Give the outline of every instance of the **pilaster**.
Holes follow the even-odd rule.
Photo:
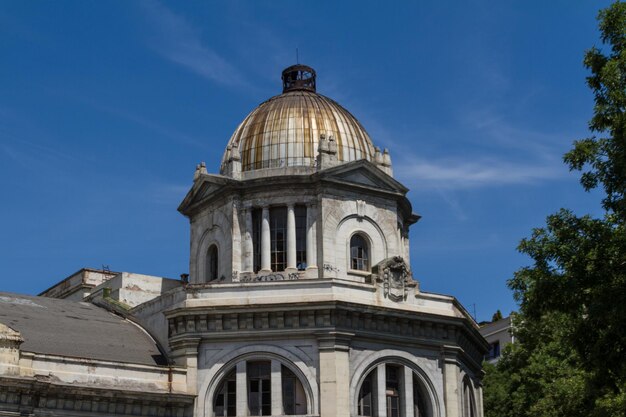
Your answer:
[[[296,258],[296,234],[295,213],[294,204],[288,204],[287,209],[287,259],[286,272],[293,272],[297,271]]]
[[[320,373],[320,417],[350,417],[350,402],[349,387],[350,383],[349,372],[349,350],[352,333],[334,332],[329,332],[317,335],[319,346],[320,363],[319,367]]]
[[[272,415],[277,416],[284,414],[283,408],[282,387],[282,366],[280,362],[276,360],[271,360],[271,403]]]
[[[386,363],[382,363],[377,366],[376,377],[376,402],[377,416],[387,416],[386,403]]]
[[[267,273],[271,272],[271,250],[270,221],[269,208],[266,206],[262,208],[261,243],[261,272]]]
[[[318,270],[317,259],[316,229],[316,206],[310,203],[307,207],[307,213],[306,217],[307,221],[306,238],[307,264],[306,273],[307,277],[313,278],[317,278],[319,274]]]
[[[172,353],[171,355],[176,365],[185,368],[187,372],[186,376],[187,394],[197,394],[198,355],[198,348],[200,341],[200,337],[190,337],[170,343]]]
[[[248,416],[248,401],[247,397],[248,393],[247,384],[247,363],[244,359],[243,361],[239,361],[236,365],[236,412],[237,416]]]
[[[446,417],[461,417],[461,399],[462,393],[459,385],[460,373],[457,358],[457,356],[460,352],[459,347],[443,345],[441,353],[442,367],[444,387],[444,400],[446,412]]]
[[[402,406],[404,411],[403,417],[414,417],[414,399],[413,374],[413,370],[407,366],[403,366],[403,382],[402,387],[403,391],[401,408]]]

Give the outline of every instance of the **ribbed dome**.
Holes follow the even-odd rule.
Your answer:
[[[369,136],[361,124],[349,112],[334,101],[315,92],[315,72],[309,67],[300,65],[291,67],[283,71],[284,93],[267,100],[251,112],[238,127],[230,139],[227,150],[224,156],[222,166],[227,162],[231,148],[238,148],[243,171],[267,168],[275,168],[291,166],[314,166],[317,154],[320,135],[325,135],[327,139],[332,136],[337,144],[337,157],[340,162],[348,162],[360,159],[374,160],[374,147]]]

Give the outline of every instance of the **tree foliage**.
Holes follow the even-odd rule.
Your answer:
[[[498,309],[493,315],[491,321],[494,322],[503,319],[503,317],[501,311]]]
[[[517,343],[507,348],[499,364],[488,371],[485,381],[485,409],[487,417],[528,416],[626,416],[626,4],[617,2],[599,13],[598,20],[604,49],[593,48],[585,53],[584,64],[590,71],[587,82],[595,97],[594,114],[588,125],[594,136],[574,142],[573,149],[563,157],[571,170],[581,171],[580,184],[588,191],[599,187],[604,193],[602,204],[605,212],[603,217],[579,216],[565,209],[549,216],[544,227],[534,229],[531,236],[520,243],[518,250],[532,258],[532,266],[520,269],[508,283],[520,307],[516,330]]]

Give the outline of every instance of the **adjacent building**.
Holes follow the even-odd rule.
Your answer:
[[[505,346],[511,343],[514,343],[514,337],[512,323],[513,314],[509,316],[492,322],[481,324],[480,331],[481,334],[489,344],[489,351],[485,356],[485,360],[493,364],[497,363]]]

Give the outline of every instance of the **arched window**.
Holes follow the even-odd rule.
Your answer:
[[[372,408],[373,404],[372,394],[374,383],[374,378],[375,371],[373,371],[365,378],[360,389],[358,399],[358,412],[357,410],[359,416],[373,416],[373,412]]]
[[[213,406],[214,414],[216,416],[236,416],[236,377],[235,370],[232,370],[224,379],[219,388],[216,394]]]
[[[475,401],[473,392],[473,388],[468,378],[469,377],[465,377],[463,381],[463,417],[476,417],[476,412]]]
[[[360,234],[356,234],[351,237],[350,242],[350,269],[355,270],[369,271],[369,249],[367,241],[365,237]]]
[[[251,360],[238,363],[246,366],[237,366],[224,377],[216,391],[213,403],[213,412],[216,417],[236,416],[236,405],[239,395],[245,395],[248,416],[265,416],[272,415],[272,397],[280,393],[274,393],[272,389],[280,389],[282,398],[282,408],[277,415],[303,415],[308,414],[307,405],[307,398],[301,380],[287,367],[277,362],[265,360]],[[242,393],[237,392],[237,372],[245,372],[246,386],[246,391]],[[272,385],[272,378],[280,378],[280,382]]]
[[[400,417],[405,415],[411,407],[415,417],[428,417],[432,415],[426,405],[426,397],[420,381],[414,372],[407,374],[403,365],[389,363],[377,367],[370,372],[362,382],[358,395],[357,412],[358,416],[371,417]],[[407,375],[412,375],[407,388],[405,379]],[[384,415],[379,415],[378,410],[385,410]],[[412,398],[404,398],[406,394],[410,395],[412,390]],[[378,372],[384,372],[385,375],[379,378]],[[384,381],[384,386],[378,387],[378,383]],[[382,400],[383,404],[378,403]]]
[[[209,282],[218,279],[218,251],[217,246],[214,244],[208,248],[207,255],[207,274],[206,281]]]
[[[293,372],[283,365],[281,366],[282,376],[282,384],[283,406],[284,415],[302,415],[307,414],[307,400],[303,385]]]

